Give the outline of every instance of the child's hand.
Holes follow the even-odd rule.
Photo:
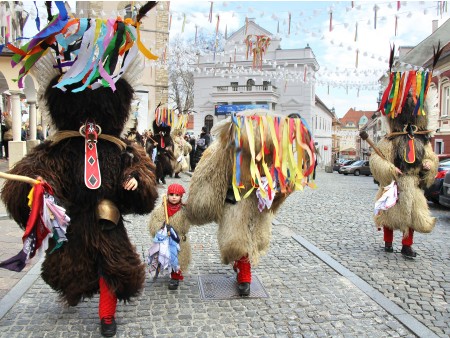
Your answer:
[[[426,170],[430,170],[431,168],[431,163],[432,165],[431,161],[427,160],[426,159],[423,163],[423,169]]]
[[[123,183],[123,188],[126,190],[136,190],[138,186],[138,184],[137,180],[133,177],[132,177],[125,181],[124,185]]]

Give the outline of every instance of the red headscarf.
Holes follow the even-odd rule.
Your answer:
[[[176,194],[181,196],[182,197],[185,192],[185,190],[183,186],[179,184],[170,184],[168,188],[167,193],[170,194]],[[173,204],[169,202],[168,201],[167,206],[168,216],[170,217],[180,210],[182,206],[181,199],[179,204]]]

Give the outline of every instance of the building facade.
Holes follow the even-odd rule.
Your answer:
[[[315,86],[312,80],[319,66],[312,50],[308,47],[297,49],[283,50],[280,45],[281,40],[276,38],[269,32],[255,23],[254,19],[248,19],[248,23],[226,39],[224,51],[220,53],[198,56],[197,71],[194,76],[194,121],[192,129],[197,136],[204,125],[209,128],[233,112],[248,109],[261,108],[268,109],[287,116],[292,115],[299,115],[312,125],[316,106]],[[331,139],[331,116],[329,126]],[[327,146],[331,152],[331,141]]]

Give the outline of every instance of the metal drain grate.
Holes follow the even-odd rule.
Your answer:
[[[243,298],[238,294],[236,276],[222,275],[203,275],[199,277],[199,286],[202,299],[211,300],[224,299]],[[244,298],[267,298],[269,297],[267,293],[257,276],[253,275],[252,279],[250,296]]]

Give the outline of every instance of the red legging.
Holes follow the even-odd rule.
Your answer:
[[[402,245],[409,246],[411,246],[413,243],[414,230],[410,228],[408,234],[402,238]],[[385,227],[383,227],[384,237],[384,241],[387,242],[391,243],[393,242],[394,232],[392,229]]]
[[[116,307],[117,303],[117,299],[116,295],[112,292],[106,283],[103,277],[100,277],[99,282],[100,291],[99,306],[99,315],[100,319],[107,317],[111,317],[109,316],[115,317]]]

